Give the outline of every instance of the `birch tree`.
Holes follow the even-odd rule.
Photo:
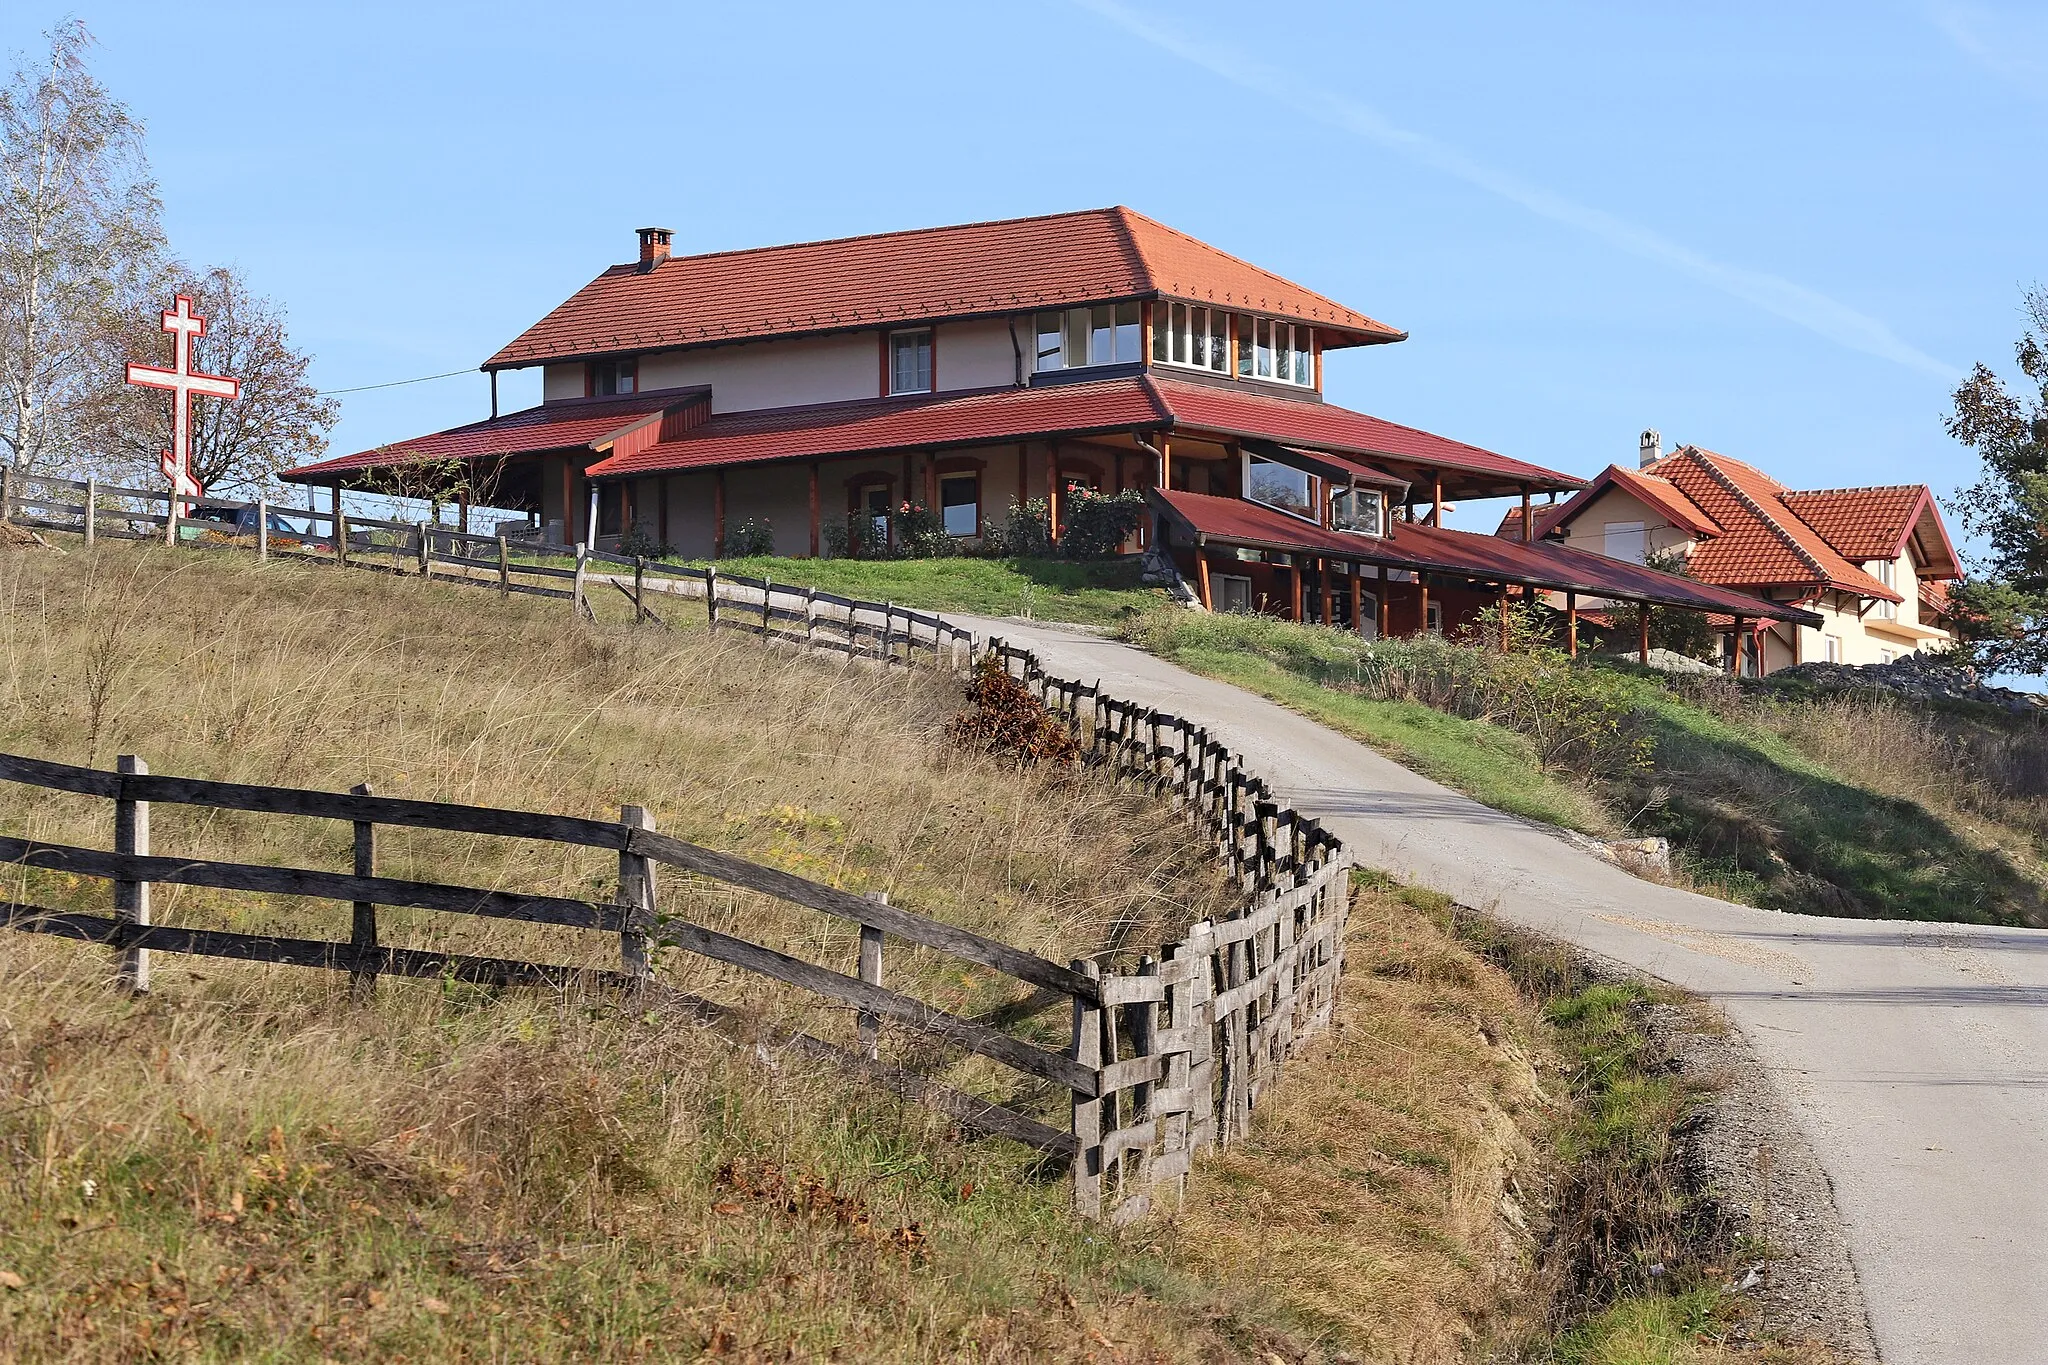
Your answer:
[[[18,55],[0,96],[0,455],[23,469],[84,461],[95,453],[85,448],[105,432],[108,419],[123,406],[121,356],[128,347],[128,315],[145,306],[142,286],[157,270],[163,247],[156,187],[148,172],[139,122],[91,74],[85,61],[93,41],[84,24],[72,19],[47,34],[47,55]]]

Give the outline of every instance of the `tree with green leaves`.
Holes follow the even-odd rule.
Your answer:
[[[2037,287],[2024,296],[2028,326],[2015,347],[2021,381],[2009,388],[1989,367],[1979,362],[1954,393],[1954,410],[1945,423],[1950,435],[1979,453],[1983,472],[1975,484],[1958,492],[1951,502],[1966,530],[1988,548],[1969,557],[1970,575],[1952,592],[1964,645],[1980,665],[1994,671],[2048,673],[2048,290]]]

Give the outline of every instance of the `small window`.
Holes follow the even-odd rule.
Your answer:
[[[1824,636],[1824,653],[1825,661],[1831,663],[1840,663],[1842,659],[1842,642],[1839,636]]]
[[[1296,515],[1313,518],[1317,507],[1312,495],[1311,478],[1305,471],[1249,453],[1246,457],[1245,498]]]
[[[1063,314],[1056,312],[1042,312],[1037,315],[1036,326],[1037,342],[1035,369],[1040,372],[1055,371],[1063,368]]]
[[[944,475],[939,482],[940,499],[944,528],[947,534],[956,537],[974,537],[980,535],[980,476],[974,473]]]
[[[588,367],[587,380],[587,392],[592,396],[630,395],[637,391],[637,359],[590,362]]]
[[[1427,608],[1426,630],[1432,633],[1441,634],[1443,627],[1442,604],[1439,600],[1432,600],[1428,603]]]
[[[890,333],[890,390],[892,394],[926,393],[932,391],[932,334],[929,329]]]
[[[1640,522],[1619,522],[1603,524],[1603,554],[1607,557],[1642,565],[1646,559],[1644,525]]]
[[[1376,488],[1339,489],[1332,495],[1332,524],[1337,529],[1369,536],[1385,535],[1384,522],[1385,494]]]

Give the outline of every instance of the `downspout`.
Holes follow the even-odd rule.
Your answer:
[[[499,414],[498,372],[494,369],[489,371],[491,396],[491,419],[496,420]]]
[[[1016,318],[1012,315],[1008,325],[1010,338],[1013,346],[1014,360],[1014,387],[1025,387],[1027,382],[1021,346],[1017,333]]]

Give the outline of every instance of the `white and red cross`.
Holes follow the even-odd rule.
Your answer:
[[[183,294],[175,295],[175,308],[162,312],[162,330],[175,336],[174,366],[171,370],[129,362],[126,374],[127,383],[171,391],[174,395],[172,447],[160,456],[160,467],[172,485],[171,521],[175,525],[178,497],[197,498],[205,491],[191,472],[190,457],[191,419],[190,405],[193,394],[232,399],[238,396],[239,380],[196,372],[191,367],[192,341],[207,334],[205,319],[191,312],[193,299]]]

